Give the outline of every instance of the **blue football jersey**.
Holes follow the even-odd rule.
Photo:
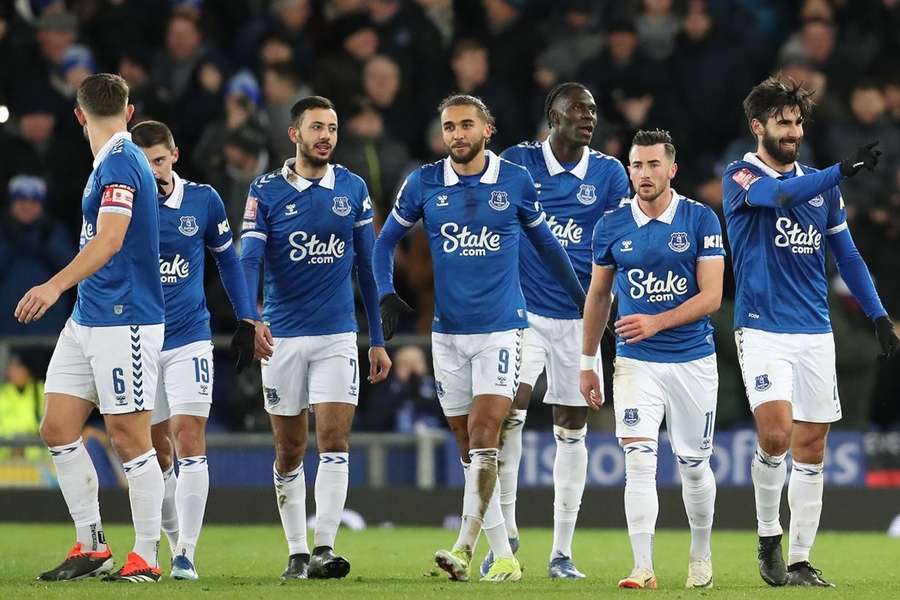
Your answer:
[[[99,214],[105,212],[124,214],[131,218],[121,249],[101,268],[79,283],[76,303],[72,316],[76,323],[86,326],[147,325],[163,323],[165,315],[163,293],[158,274],[159,238],[157,187],[151,168],[143,152],[132,142],[130,133],[120,132],[112,136],[96,155],[83,195],[82,204],[83,220],[80,238],[81,249],[96,235]]]
[[[720,224],[715,214],[709,207],[680,196],[673,189],[673,198],[668,208],[657,218],[651,219],[640,210],[636,197],[623,202],[621,207],[603,216],[596,226],[593,236],[593,254],[595,264],[616,269],[614,291],[618,299],[618,318],[633,314],[657,314],[677,307],[699,292],[696,274],[698,261],[723,257],[725,252]],[[633,344],[626,344],[624,338],[617,337],[617,355],[646,361],[672,363],[692,361],[714,354],[713,330],[709,317],[705,316],[697,321],[662,331],[651,337]]]
[[[167,198],[160,198],[160,244],[159,271],[164,293],[166,314],[163,350],[176,348],[192,342],[212,339],[204,289],[204,271],[206,251],[221,252],[232,246],[232,235],[221,198],[212,187],[183,180],[173,172],[174,189]]]
[[[743,160],[730,163],[723,175],[724,210],[729,241],[732,249],[736,288],[735,309],[735,328],[745,327],[780,333],[825,333],[831,331],[827,299],[827,283],[825,265],[825,237],[846,229],[846,212],[839,188],[835,186],[819,196],[792,208],[755,207],[748,203],[748,189],[762,177],[789,178],[817,171],[813,168],[797,163],[795,172],[782,174],[765,165],[755,154],[747,153]]]
[[[629,181],[624,168],[617,159],[585,147],[581,159],[568,171],[555,159],[548,139],[543,142],[525,142],[504,151],[502,157],[526,168],[532,176],[537,193],[551,231],[565,249],[584,289],[588,289],[591,276],[591,245],[590,235],[602,214],[617,207],[620,200],[630,195]],[[528,311],[545,317],[561,319],[580,319],[579,310],[559,282],[552,276],[529,239],[525,235],[521,240],[519,263],[522,288]]]
[[[544,216],[540,209],[533,181],[526,170],[487,151],[487,168],[478,180],[461,179],[454,171],[448,158],[421,167],[408,176],[398,195],[392,214],[400,224],[410,228],[421,218],[428,236],[434,272],[435,306],[433,330],[440,333],[463,334],[494,332],[526,327],[525,301],[521,290],[518,264],[519,244],[523,236],[522,227],[533,227],[543,223]]]
[[[251,185],[243,219],[242,238],[253,237],[266,242],[264,258],[264,319],[275,337],[323,335],[357,331],[352,276],[354,265],[353,229],[372,222],[373,212],[365,181],[341,165],[329,165],[325,176],[317,183],[301,177],[293,169],[294,159],[289,159],[282,168],[260,176]]]

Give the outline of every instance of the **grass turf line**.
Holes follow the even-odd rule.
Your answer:
[[[810,597],[827,594],[829,598],[900,598],[900,542],[875,533],[821,533],[817,539],[812,558],[825,577],[840,586],[835,590],[769,588],[758,576],[755,555],[756,536],[753,532],[713,531],[715,586],[712,590],[684,590],[690,534],[686,531],[665,530],[655,536],[655,564],[660,590],[641,592],[614,589],[618,579],[627,575],[633,562],[625,530],[577,530],[574,547],[576,565],[589,576],[584,581],[551,581],[545,576],[552,534],[549,529],[523,529],[520,556],[526,576],[519,584],[451,583],[435,571],[431,560],[436,549],[449,548],[455,538],[454,532],[433,528],[374,528],[361,532],[339,531],[336,550],[349,558],[353,569],[346,580],[281,582],[278,578],[288,557],[280,526],[208,526],[203,528],[196,561],[201,578],[198,582],[177,582],[168,578],[167,542],[162,542],[164,581],[155,585],[110,584],[96,580],[51,584],[33,581],[38,573],[59,564],[73,541],[73,528],[66,525],[29,525],[0,523],[0,599],[54,598],[99,600],[109,598],[171,598],[216,599],[297,598],[299,593],[315,599],[354,598],[370,600],[383,597],[416,599],[432,598],[525,599],[553,596],[569,598],[619,598],[629,594],[649,594],[656,598],[707,598]],[[106,529],[118,568],[132,545],[133,533],[129,526],[114,525]],[[479,562],[488,548],[482,538],[476,558]]]

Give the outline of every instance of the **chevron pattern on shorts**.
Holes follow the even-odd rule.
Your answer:
[[[129,326],[130,332],[131,352],[131,356],[133,399],[135,405],[138,410],[143,410],[144,406],[143,371],[140,332],[140,326]]]

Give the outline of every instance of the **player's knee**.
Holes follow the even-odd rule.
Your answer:
[[[499,444],[499,426],[494,423],[477,423],[469,425],[468,432],[469,444],[471,448],[497,448]]]
[[[173,463],[174,457],[169,448],[160,448],[155,446],[157,461],[160,466],[160,469],[164,472],[168,471],[172,467]]]
[[[709,457],[687,457],[678,455],[677,459],[680,475],[683,482],[687,484],[695,484],[704,480],[710,470],[709,461]]]
[[[318,432],[316,437],[318,452],[349,452],[349,441],[346,432],[335,430],[326,430],[328,431]]]
[[[40,424],[39,432],[42,439],[48,447],[65,445],[74,441],[79,437],[80,432],[62,422],[56,420],[52,420],[45,417]]]
[[[295,467],[301,461],[306,450],[307,440],[305,436],[301,439],[282,439],[276,440],[275,445],[276,461],[281,465],[286,465],[291,464]]]
[[[772,427],[763,432],[759,431],[758,436],[760,447],[768,454],[774,456],[782,455],[788,451],[791,443],[791,433],[790,428]]]
[[[587,420],[587,407],[553,406],[553,417],[554,425],[567,429],[576,430],[583,428],[586,424]]]
[[[531,386],[520,384],[515,395],[512,408],[518,410],[527,410],[531,399],[532,391]]]
[[[192,420],[175,428],[173,432],[179,456],[183,457],[196,456],[205,454],[205,439],[203,423]]]

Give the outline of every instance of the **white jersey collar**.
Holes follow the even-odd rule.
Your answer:
[[[94,169],[98,168],[101,163],[106,157],[114,146],[122,140],[124,139],[131,140],[131,134],[126,131],[121,131],[113,134],[107,142],[100,149],[94,159],[93,164]]]
[[[567,171],[559,162],[554,155],[551,148],[548,136],[541,144],[541,149],[548,173],[552,176],[554,176]],[[590,151],[586,145],[583,149],[582,155],[579,161],[569,172],[583,181],[588,170]]]
[[[485,154],[487,162],[487,167],[480,179],[480,183],[495,184],[498,179],[500,167],[500,161],[499,157],[489,150],[485,150]],[[452,169],[452,159],[448,156],[443,161],[443,178],[445,186],[450,186],[458,184],[460,180],[458,174]]]
[[[175,210],[179,209],[182,203],[184,190],[184,182],[173,169],[172,175],[174,188],[172,192],[169,196],[163,203],[166,206]]]
[[[293,187],[299,191],[302,192],[309,188],[314,183],[301,176],[294,171],[293,167],[296,162],[296,158],[288,158],[285,162],[282,168],[281,173],[284,179]],[[329,163],[327,166],[325,175],[320,180],[317,185],[330,190],[334,190],[335,180],[335,176],[333,166]]]
[[[673,189],[671,189],[672,199],[665,211],[656,218],[651,218],[644,213],[640,208],[639,203],[639,198],[637,194],[631,199],[631,209],[632,215],[638,227],[642,227],[652,221],[655,220],[670,224],[673,222],[677,207],[682,197]]]
[[[755,166],[771,177],[776,178],[780,178],[785,175],[773,169],[766,164],[754,153],[749,152],[744,155],[743,160]],[[804,174],[799,162],[795,162],[796,176],[803,176]]]

